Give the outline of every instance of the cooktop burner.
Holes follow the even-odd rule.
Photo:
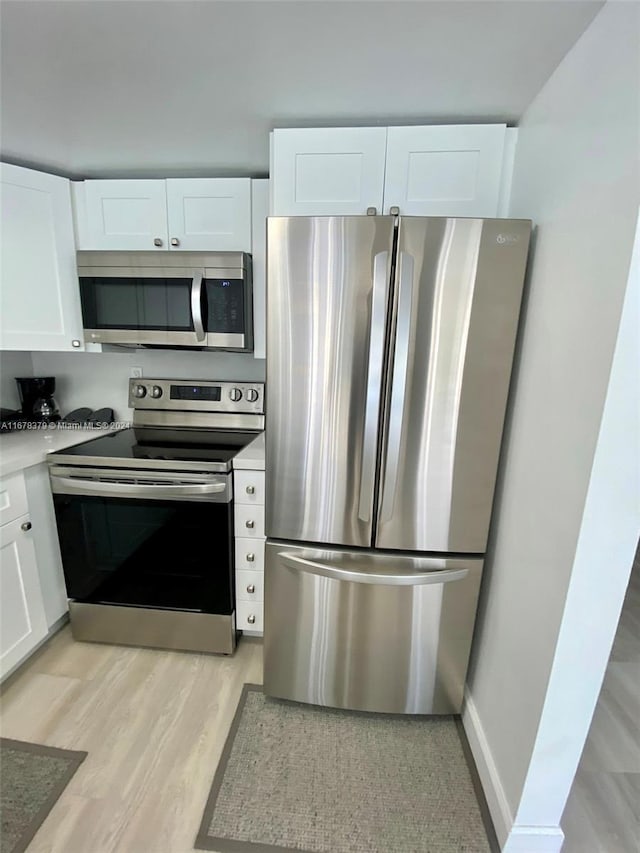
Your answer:
[[[109,435],[89,440],[54,454],[58,462],[64,461],[77,464],[92,464],[101,466],[134,467],[139,463],[146,461],[170,463],[204,463],[207,468],[213,463],[218,463],[215,470],[230,470],[233,457],[253,440],[258,433],[254,431],[190,430],[161,430],[129,428]]]

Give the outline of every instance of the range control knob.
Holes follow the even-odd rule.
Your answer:
[[[163,392],[161,387],[156,385],[154,385],[151,390],[151,397],[156,398],[156,399],[161,397]]]
[[[236,387],[231,389],[229,393],[229,398],[234,402],[239,402],[242,398],[242,390]]]
[[[247,390],[246,395],[246,399],[252,403],[258,401],[259,394],[257,390],[252,388]]]
[[[133,391],[134,396],[138,398],[142,398],[146,396],[147,391],[145,386],[139,384],[134,386]]]

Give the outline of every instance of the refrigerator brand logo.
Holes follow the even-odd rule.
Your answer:
[[[518,243],[520,239],[518,235],[512,234],[507,234],[501,233],[496,237],[496,242],[501,245],[507,244],[512,245]]]

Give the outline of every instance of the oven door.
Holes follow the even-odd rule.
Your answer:
[[[69,598],[82,603],[227,615],[234,614],[232,546],[233,528],[230,475],[217,475],[97,469],[82,469],[53,465],[50,473],[64,574]]]
[[[89,343],[109,343],[135,345],[153,345],[203,347],[207,345],[203,317],[203,288],[204,270],[189,268],[102,267],[98,268],[79,268],[79,281],[85,341]]]

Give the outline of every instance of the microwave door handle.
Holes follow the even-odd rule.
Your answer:
[[[389,407],[389,417],[384,474],[384,484],[380,514],[380,522],[384,523],[392,518],[397,488],[399,462],[409,357],[414,268],[413,257],[405,252],[399,252],[399,287],[391,395]]]
[[[356,570],[352,570],[299,556],[294,553],[281,552],[277,555],[284,565],[294,569],[335,580],[369,584],[390,585],[388,586],[440,584],[464,579],[468,574],[469,570],[465,568],[408,572],[400,570],[391,572],[364,572]]]
[[[204,270],[198,270],[194,272],[191,288],[191,309],[196,339],[197,342],[205,342],[205,333],[202,314],[202,291],[204,274]]]

